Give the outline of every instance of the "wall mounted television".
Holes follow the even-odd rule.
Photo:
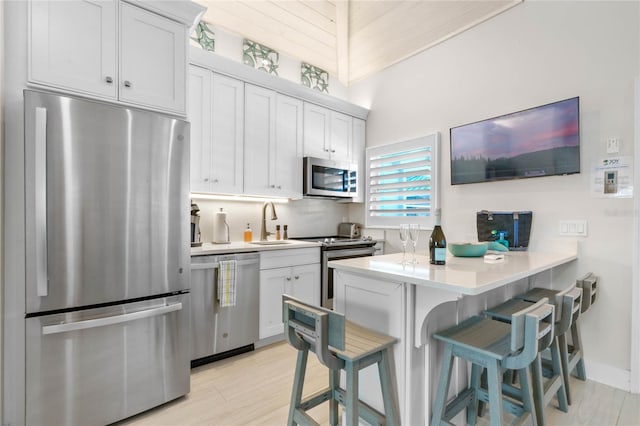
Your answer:
[[[580,173],[580,165],[579,97],[564,100],[452,128],[450,130],[451,164],[451,185],[493,181]]]

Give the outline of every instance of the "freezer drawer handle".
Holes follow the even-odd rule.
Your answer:
[[[47,168],[47,109],[42,107],[36,107],[35,112],[35,197],[34,201],[35,227],[35,264],[36,268],[35,275],[37,296],[43,297],[48,295],[47,247],[47,199],[46,190]]]
[[[70,323],[60,324],[45,326],[42,329],[42,334],[47,335],[94,328],[129,322],[140,319],[153,317],[180,310],[182,309],[182,303],[177,303],[137,312],[95,319],[81,321]]]

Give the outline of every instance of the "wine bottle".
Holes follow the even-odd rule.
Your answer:
[[[434,212],[435,225],[430,237],[429,243],[430,257],[430,263],[437,265],[444,265],[446,256],[446,239],[441,227],[441,211],[438,207]]]

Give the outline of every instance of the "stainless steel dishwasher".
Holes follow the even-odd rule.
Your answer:
[[[194,367],[212,361],[252,350],[259,336],[259,253],[251,253],[195,256],[191,258],[191,316],[190,320],[191,350],[191,366]],[[221,307],[217,295],[219,262],[232,259],[237,261],[236,280],[236,305],[231,307]]]

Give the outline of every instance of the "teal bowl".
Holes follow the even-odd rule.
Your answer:
[[[458,257],[479,257],[484,256],[488,248],[488,242],[473,242],[471,243],[452,243],[446,244],[451,254]]]

